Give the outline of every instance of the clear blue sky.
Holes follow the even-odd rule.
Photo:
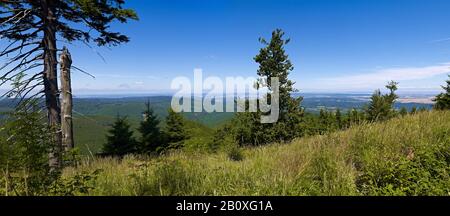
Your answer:
[[[304,92],[319,91],[333,91],[337,92],[354,91],[371,91],[376,88],[382,88],[387,80],[394,79],[400,82],[400,89],[419,91],[438,90],[450,71],[450,1],[446,0],[294,0],[233,0],[229,1],[197,0],[184,1],[172,0],[161,0],[139,1],[128,1],[127,6],[136,10],[141,20],[124,25],[114,25],[113,29],[120,31],[130,36],[130,43],[109,49],[101,48],[90,49],[80,44],[70,45],[75,65],[96,75],[96,80],[79,73],[74,74],[74,92],[82,94],[92,92],[147,92],[168,90],[172,79],[177,76],[192,76],[193,68],[202,68],[206,76],[255,76],[257,65],[253,60],[261,45],[257,39],[262,36],[268,38],[274,28],[282,28],[292,40],[286,49],[295,68],[290,77],[297,82],[296,87]],[[101,53],[105,60],[99,57],[96,52]]]

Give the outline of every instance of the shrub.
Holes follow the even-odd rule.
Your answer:
[[[229,159],[233,161],[240,161],[244,159],[244,156],[242,152],[242,149],[236,145],[231,145],[233,146],[228,147],[227,152],[226,152]]]

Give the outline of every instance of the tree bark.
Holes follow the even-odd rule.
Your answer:
[[[73,132],[72,119],[72,107],[73,105],[72,98],[71,79],[70,70],[72,62],[71,56],[69,52],[65,46],[60,57],[60,62],[61,84],[62,99],[61,106],[61,112],[62,120],[61,118],[62,141],[62,145],[65,152],[67,152],[74,148]]]
[[[42,18],[44,22],[44,36],[43,40],[44,46],[44,73],[43,77],[44,85],[44,92],[46,101],[46,105],[48,113],[48,123],[54,133],[52,139],[54,145],[49,157],[49,164],[52,170],[58,169],[62,167],[62,139],[60,125],[61,121],[60,112],[60,108],[58,102],[59,95],[58,91],[57,68],[57,59],[56,32],[55,21],[56,21],[54,5],[53,6],[54,1],[50,0],[41,0],[42,10]]]

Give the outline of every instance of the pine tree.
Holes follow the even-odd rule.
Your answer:
[[[135,152],[137,148],[137,143],[133,136],[133,132],[129,123],[128,122],[126,117],[117,116],[115,121],[112,125],[108,132],[107,139],[107,143],[103,147],[103,155],[114,156],[119,156],[121,157],[125,155],[130,154]]]
[[[380,121],[388,119],[395,115],[394,105],[395,101],[398,97],[395,93],[397,89],[397,82],[391,81],[385,86],[390,92],[387,94],[381,94],[381,90],[376,90],[372,95],[368,106],[366,109],[367,116],[369,121]]]
[[[449,110],[450,108],[450,75],[447,76],[449,76],[449,80],[446,81],[446,86],[442,86],[445,92],[441,93],[438,95],[436,97],[433,101],[435,102],[434,108],[438,110]]]
[[[183,147],[184,141],[187,137],[187,134],[185,130],[185,124],[183,116],[181,116],[181,114],[174,112],[172,108],[171,107],[168,111],[168,115],[166,118],[166,123],[165,127],[164,132],[168,146],[168,148],[178,148]]]
[[[408,113],[408,111],[406,107],[401,107],[400,111],[399,112],[400,115],[402,116],[406,116]]]
[[[86,44],[93,42],[99,46],[114,45],[129,41],[128,37],[118,32],[110,31],[111,23],[124,23],[131,19],[137,19],[136,13],[132,10],[123,8],[125,0],[32,0],[15,0],[11,1],[0,1],[0,34],[3,40],[10,41],[0,53],[0,57],[6,57],[4,66],[0,68],[3,73],[0,76],[1,82],[4,83],[14,78],[19,72],[30,73],[22,90],[22,98],[36,97],[32,90],[42,87],[45,98],[49,126],[55,131],[52,140],[56,145],[51,154],[50,163],[54,169],[61,168],[62,164],[62,138],[59,126],[61,122],[58,85],[57,62],[58,43],[65,41],[71,42],[80,41]]]
[[[140,147],[140,153],[152,153],[157,152],[158,148],[164,145],[161,132],[159,126],[160,121],[159,121],[157,116],[155,115],[153,110],[150,106],[150,102],[146,102],[146,109],[143,113],[143,119],[140,123],[138,130],[141,134]]]

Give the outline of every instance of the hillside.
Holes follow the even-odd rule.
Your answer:
[[[321,136],[309,137],[296,140],[289,144],[274,144],[263,147],[244,149],[244,159],[240,161],[231,161],[225,153],[209,154],[175,153],[163,157],[143,160],[130,156],[120,161],[116,159],[95,159],[86,160],[77,168],[67,168],[63,176],[69,176],[86,171],[102,170],[93,183],[90,195],[450,195],[450,112],[440,112],[434,111],[393,119],[386,122],[356,126],[346,131]]]
[[[107,131],[115,120],[115,116],[89,115],[74,114],[74,133],[77,147],[82,155],[94,155],[101,152],[102,147],[106,142]],[[190,136],[186,143],[189,148],[202,148],[203,146],[196,145],[196,141],[200,140],[211,139],[214,130],[196,121],[186,119],[186,129]],[[141,119],[129,117],[128,120],[134,132],[134,137],[138,139],[141,136],[137,130]],[[160,126],[164,126],[164,119],[160,118],[162,122]],[[206,142],[198,142],[202,144]]]

